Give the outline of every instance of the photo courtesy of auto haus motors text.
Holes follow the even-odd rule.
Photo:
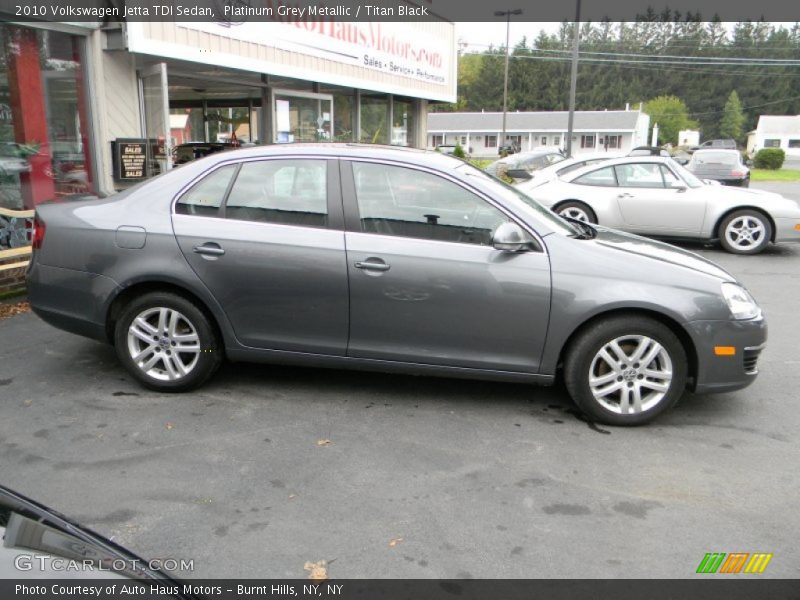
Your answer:
[[[104,598],[110,597],[119,598],[164,598],[187,597],[245,597],[300,598],[341,597],[345,584],[328,583],[251,585],[239,584],[234,586],[185,584],[177,585],[130,583],[118,583],[102,585],[59,584],[32,585],[15,584],[14,592],[17,597]]]

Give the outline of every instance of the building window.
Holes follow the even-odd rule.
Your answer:
[[[559,146],[561,142],[560,136],[554,136],[553,139],[553,145],[555,146]]]
[[[800,148],[800,139],[790,139],[788,142],[788,148]]]
[[[432,145],[433,147],[437,147],[444,144],[444,136],[439,134],[433,134],[432,137]]]
[[[393,123],[391,139],[391,144],[401,146],[414,146],[413,134],[414,130],[414,105],[412,101],[395,97],[393,100]]]
[[[622,135],[613,135],[611,136],[606,136],[606,143],[605,147],[608,149],[617,149],[622,147]]]
[[[88,133],[89,116],[83,57],[84,41],[82,37],[53,31],[39,31],[20,26],[0,25],[0,149],[3,155],[0,170],[0,207],[17,210],[30,209],[43,202],[74,194],[90,194],[95,192],[92,164],[93,151]],[[27,118],[21,118],[24,110]]]
[[[780,143],[780,139],[765,139],[764,143],[764,147],[767,148],[779,148],[781,144]]]
[[[546,146],[547,144],[547,136],[542,136],[540,140],[540,144],[543,146]]]
[[[581,135],[581,148],[595,148],[595,136],[591,135]]]
[[[366,94],[361,94],[361,124],[360,141],[364,143],[385,144],[389,144],[389,133],[386,123],[388,119],[389,105],[389,98],[385,95],[376,94],[372,95]]]
[[[460,145],[463,147],[465,147],[467,143],[467,137],[465,136],[461,136],[460,141]]]
[[[485,138],[485,147],[490,148],[496,148],[497,146],[497,136],[495,135],[487,135]]]

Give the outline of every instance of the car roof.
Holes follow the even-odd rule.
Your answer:
[[[203,160],[211,162],[223,162],[264,157],[293,157],[314,156],[336,158],[369,158],[381,160],[393,160],[422,165],[432,165],[442,169],[452,169],[464,162],[460,159],[438,152],[397,146],[350,143],[290,143],[252,146],[213,154]]]
[[[562,180],[569,182],[582,175],[597,169],[606,168],[617,165],[635,163],[655,163],[664,164],[675,163],[671,157],[661,156],[643,155],[641,156],[626,156],[615,158],[611,158],[604,162],[599,164],[588,165],[570,172],[565,175]]]
[[[740,151],[732,148],[716,147],[709,147],[705,148],[701,148],[694,151],[693,155],[713,153],[727,153],[734,154],[738,156],[740,155]]]

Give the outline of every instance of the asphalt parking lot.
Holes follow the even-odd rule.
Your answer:
[[[0,482],[73,517],[146,557],[194,559],[193,577],[305,577],[304,563],[326,560],[331,578],[532,578],[547,577],[690,578],[706,552],[769,552],[775,555],[762,577],[800,577],[800,514],[797,510],[797,467],[800,463],[798,392],[800,388],[800,245],[773,246],[757,257],[737,257],[703,245],[684,245],[726,267],[751,290],[767,314],[771,334],[756,383],[745,391],[711,396],[686,395],[678,407],[651,426],[627,430],[593,425],[578,418],[562,387],[540,388],[519,385],[250,365],[226,365],[210,384],[192,395],[163,395],[141,389],[118,364],[112,348],[53,329],[29,313],[0,321]],[[798,186],[784,190],[799,198]]]

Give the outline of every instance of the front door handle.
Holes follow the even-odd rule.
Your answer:
[[[618,196],[618,198],[632,198],[633,196],[632,194],[624,192],[625,193],[620,193]]]
[[[210,256],[217,257],[224,255],[225,251],[220,245],[213,242],[208,242],[198,246],[193,247],[193,251],[198,254],[206,256]]]
[[[388,271],[391,267],[380,259],[370,259],[366,261],[359,261],[354,263],[354,266],[359,269],[371,271],[379,271],[383,272]]]

